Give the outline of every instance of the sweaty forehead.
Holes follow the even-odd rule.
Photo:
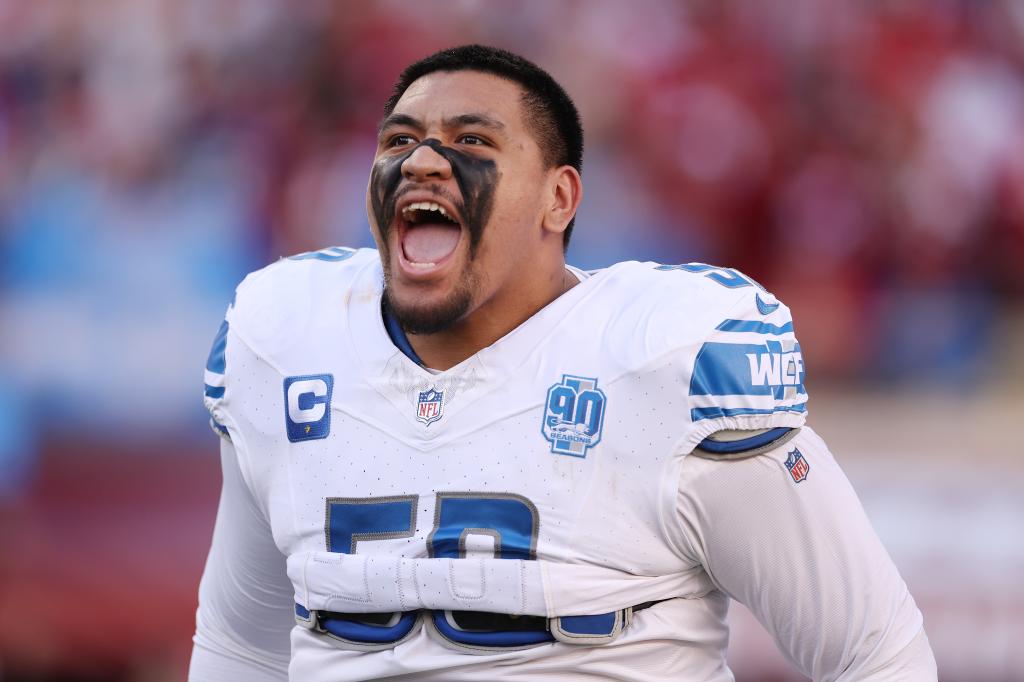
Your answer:
[[[457,119],[468,114],[484,115],[501,123],[506,127],[522,127],[522,89],[518,84],[491,74],[474,71],[458,71],[454,72],[433,72],[418,79],[409,86],[396,105],[393,113],[411,116],[430,126]]]

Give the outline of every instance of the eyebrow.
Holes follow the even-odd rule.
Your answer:
[[[454,128],[474,125],[489,129],[496,131],[503,131],[505,127],[504,123],[485,114],[477,113],[467,113],[442,120],[443,126],[447,128]]]
[[[404,114],[395,114],[393,113],[384,118],[381,122],[379,128],[380,132],[392,127],[405,126],[413,128],[417,130],[423,130],[423,124],[417,119],[411,116]]]
[[[482,113],[467,113],[443,119],[442,126],[448,129],[475,125],[498,132],[504,131],[505,124],[494,118]],[[381,133],[390,128],[400,126],[406,126],[421,132],[426,128],[421,120],[406,114],[396,114],[392,113],[383,120],[378,128]]]

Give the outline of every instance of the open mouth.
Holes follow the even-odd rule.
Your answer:
[[[404,259],[411,269],[423,271],[433,269],[449,258],[457,249],[462,233],[462,228],[453,211],[434,201],[413,201],[402,207],[399,213],[401,250]]]

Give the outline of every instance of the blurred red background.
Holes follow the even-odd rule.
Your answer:
[[[585,196],[568,260],[588,269],[627,259],[710,262],[741,268],[792,306],[808,369],[812,424],[830,441],[921,605],[944,680],[1024,680],[1024,596],[1020,589],[1024,552],[1021,449],[1011,435],[1024,410],[1024,4],[1010,0],[719,2],[499,1],[288,2],[267,0],[106,0],[90,2],[0,1],[0,540],[0,680],[164,680],[185,676],[198,582],[213,522],[219,480],[216,447],[201,408],[201,376],[207,350],[235,285],[246,272],[285,255],[333,244],[370,246],[363,197],[381,106],[402,66],[444,46],[480,41],[517,51],[551,71],[578,102],[586,126]],[[798,680],[748,614],[737,608],[731,660],[740,680]]]

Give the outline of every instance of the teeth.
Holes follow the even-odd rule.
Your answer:
[[[413,211],[419,210],[439,212],[441,215],[450,220],[454,220],[442,206],[434,202],[428,201],[423,201],[419,202],[413,202],[402,209],[403,217],[409,219]]]

